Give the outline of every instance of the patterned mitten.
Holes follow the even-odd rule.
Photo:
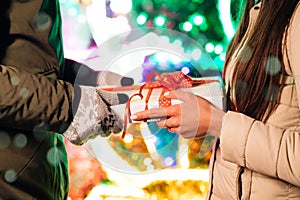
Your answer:
[[[99,135],[106,137],[113,133],[117,134],[122,130],[123,126],[123,119],[114,113],[110,106],[124,103],[128,100],[128,96],[124,94],[113,93],[100,90],[94,87],[86,86],[78,86],[75,93],[75,97],[73,106],[74,114],[75,114],[72,122],[67,130],[63,134],[68,140],[74,144],[78,145],[82,145],[88,140],[94,138]]]

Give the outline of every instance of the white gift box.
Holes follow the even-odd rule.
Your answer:
[[[144,89],[140,90],[144,83],[140,83],[142,84],[132,86],[128,86],[116,88],[101,88],[108,91],[124,93],[131,97],[130,102],[130,112],[131,114],[153,108],[157,108],[163,105],[159,105],[159,99],[161,96],[164,88],[160,87],[151,89],[151,93],[149,93],[149,89]],[[219,77],[207,77],[203,78],[193,78],[194,82],[199,82],[199,80],[202,80],[203,84],[195,84],[195,86],[188,88],[181,88],[181,90],[191,92],[196,95],[200,96],[208,100],[214,105],[220,109],[224,109],[224,90],[221,82]],[[114,112],[120,116],[121,118],[125,116],[126,112],[126,104],[115,105],[111,106]],[[176,99],[172,99],[171,102],[172,105],[176,104],[180,104],[182,101]],[[155,121],[159,119],[151,119],[151,121]],[[131,122],[138,122],[136,121],[128,121]]]

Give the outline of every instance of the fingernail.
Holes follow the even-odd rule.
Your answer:
[[[134,81],[133,78],[126,77],[122,77],[121,82],[121,86],[128,86],[133,85]]]
[[[133,120],[137,119],[137,115],[132,115],[129,117]]]
[[[167,96],[171,93],[168,91],[164,93],[164,96]]]

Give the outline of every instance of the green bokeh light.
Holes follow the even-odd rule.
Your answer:
[[[191,31],[193,27],[192,23],[190,22],[184,22],[183,25],[183,30],[187,32]]]
[[[154,22],[155,26],[161,27],[165,25],[166,23],[166,16],[161,14],[162,15],[159,15],[154,18]]]
[[[170,0],[133,0],[133,9],[136,14],[135,21],[140,26],[148,26],[152,24],[156,27],[170,29],[181,32],[191,38],[198,42],[199,45],[203,47],[209,55],[216,63],[219,67],[223,61],[224,63],[223,55],[235,31],[232,27],[232,24],[236,24],[236,19],[232,17],[238,15],[237,10],[239,2],[236,0],[232,1],[228,0]],[[183,42],[182,47],[188,51],[191,51],[188,45]],[[172,38],[171,40],[176,40],[176,38]],[[207,62],[202,60],[201,60],[201,62]]]
[[[147,22],[148,18],[148,14],[144,12],[140,13],[136,19],[137,24],[139,25],[143,25]]]

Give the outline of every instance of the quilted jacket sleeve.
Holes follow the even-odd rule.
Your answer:
[[[71,109],[73,94],[73,87],[70,83],[40,75],[34,75],[25,71],[18,70],[17,68],[0,65],[0,83],[1,87],[0,94],[0,127],[14,128],[22,130],[29,130],[42,128],[62,133],[64,130],[72,120],[72,114]]]
[[[220,146],[223,158],[228,161],[232,162],[263,174],[278,178],[300,187],[300,132],[283,129],[257,121],[243,114],[234,112],[229,112],[225,114],[221,133]],[[292,73],[295,79],[295,84],[297,95],[299,108],[300,110],[300,59],[299,55],[300,47],[300,8],[299,5],[294,16],[287,36],[288,55],[292,70]]]
[[[229,111],[225,114],[223,124],[220,145],[222,156],[225,160],[232,162],[260,173],[279,178],[295,185],[300,186],[300,172],[299,168],[300,164],[299,154],[300,150],[300,133],[286,130],[257,121],[243,114]]]

